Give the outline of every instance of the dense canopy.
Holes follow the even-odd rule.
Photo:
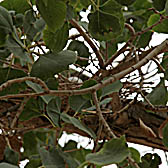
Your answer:
[[[160,45],[150,46],[151,38],[156,33],[168,34],[168,0],[50,0],[5,0],[0,3],[0,167],[7,168],[17,168],[22,160],[28,159],[29,161],[25,168],[78,168],[87,167],[100,168],[106,165],[115,164],[119,168],[157,168],[161,163],[161,157],[156,153],[148,153],[143,156],[136,149],[128,147],[127,143],[131,142],[148,146],[166,151],[168,150],[168,108],[167,104],[168,98],[167,88],[168,70],[168,40],[164,40]],[[86,149],[79,146],[79,142],[71,140],[61,146],[59,142],[64,134],[68,136],[75,133],[88,138],[94,143],[93,149]]]

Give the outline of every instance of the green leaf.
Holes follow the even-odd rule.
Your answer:
[[[6,49],[0,49],[0,57],[2,58],[6,58],[10,55],[10,51],[9,50],[5,48]]]
[[[165,6],[167,0],[160,0],[162,1],[158,0],[153,0],[153,5],[156,10],[160,11],[164,10]]]
[[[147,97],[152,104],[155,105],[166,105],[167,101],[167,87],[166,89],[164,79],[161,79],[160,83],[154,88],[152,92],[147,95]]]
[[[61,111],[61,99],[58,97],[57,97],[53,99],[48,103],[47,108],[47,113],[50,118],[55,125],[59,127],[60,127],[60,122],[59,124],[60,120],[60,116],[61,112],[60,109]]]
[[[131,154],[131,158],[134,159],[135,162],[138,163],[140,162],[140,155],[139,151],[134,148],[130,147],[129,148]]]
[[[15,27],[21,27],[23,25],[24,15],[20,13],[16,14],[13,18],[13,20]]]
[[[38,142],[36,136],[36,134],[32,131],[30,132],[25,133],[23,137],[23,141],[24,153],[23,152],[24,157],[30,157],[32,155],[38,154]]]
[[[85,149],[80,147],[80,149],[77,148],[77,142],[73,141],[74,140],[69,140],[68,143],[66,143],[63,149],[65,151],[71,151],[71,150],[73,151],[68,153],[71,155],[72,159],[73,158],[79,162],[82,163],[85,161],[85,158],[87,154],[91,153],[91,150],[89,149]],[[78,150],[75,150],[76,149]]]
[[[151,2],[147,0],[136,0],[135,3],[132,4],[132,7],[136,9],[134,10],[147,9],[153,7],[152,4],[153,6],[152,2]]]
[[[144,48],[149,45],[149,43],[152,38],[153,32],[146,32],[144,33],[140,36],[140,37],[138,41],[137,46],[141,48]]]
[[[71,51],[66,50],[58,53],[52,53],[41,55],[35,63],[33,64],[31,72],[31,76],[34,76],[38,77],[42,79],[46,79],[52,77],[56,74],[65,70],[68,69],[68,65],[73,64],[76,60],[76,53]]]
[[[95,139],[96,137],[95,133],[89,128],[85,125],[82,123],[77,119],[66,114],[62,113],[61,116],[61,118],[64,122],[69,123],[73,125],[81,130],[85,132],[93,138]]]
[[[92,80],[88,80],[83,83],[83,85],[79,88],[82,89],[83,89],[91,87],[97,84],[97,82],[98,81],[94,80],[90,79]],[[92,98],[92,94],[89,93],[87,94],[82,95],[83,98],[87,100],[91,100]],[[102,89],[101,89],[97,91],[97,93],[98,99],[102,94]]]
[[[6,42],[6,46],[14,55],[15,56],[21,60],[22,63],[22,61],[25,62],[32,63],[32,62],[31,58],[30,58],[28,53],[26,51],[23,44],[22,43],[18,38],[19,37],[13,37],[15,36],[8,35]]]
[[[44,168],[63,168],[65,167],[65,163],[64,160],[60,154],[60,151],[54,147],[51,147],[49,146],[47,151],[45,148],[41,147],[39,150],[43,165],[46,167]]]
[[[47,85],[49,89],[53,90],[57,90],[58,88],[58,84],[59,84],[57,79],[54,77],[52,78],[48,78],[46,82],[46,86]]]
[[[4,162],[0,163],[0,167],[3,168],[20,168],[17,166],[6,163],[2,163]]]
[[[163,59],[161,63],[161,65],[165,70],[164,75],[164,79],[167,80],[168,78],[168,60],[167,55],[168,53],[164,53],[164,55]],[[159,69],[161,68],[158,68],[158,72],[161,73],[163,72]]]
[[[107,58],[104,56],[108,56],[106,57],[109,58],[116,52],[118,48],[118,43],[117,45],[116,40],[111,40],[107,42],[102,41],[101,43],[100,41],[100,45],[101,53],[103,53],[104,60],[105,59]]]
[[[37,0],[36,3],[38,9],[41,15],[47,24],[50,29],[54,32],[63,25],[64,21],[66,17],[66,6],[65,2],[64,2],[60,0],[54,1],[56,0],[47,0],[49,1],[43,0]]]
[[[69,99],[69,103],[71,108],[76,112],[81,112],[81,110],[87,108],[91,106],[90,100],[89,102],[86,98],[85,100],[81,95],[74,95],[76,96],[71,96]]]
[[[162,140],[165,147],[168,147],[168,124],[166,124],[163,129],[163,140]]]
[[[74,18],[74,10],[72,6],[68,4],[67,5],[67,9],[66,20],[70,20]]]
[[[142,163],[139,163],[140,168],[158,168],[161,163],[161,159],[159,155],[155,153],[154,154],[149,153],[145,154],[142,158],[141,157]]]
[[[5,160],[6,162],[16,165],[18,165],[19,161],[19,153],[13,150],[8,147],[6,147],[4,154]]]
[[[10,14],[6,9],[1,6],[0,7],[0,20],[1,20],[0,24],[0,28],[4,30],[6,34],[11,33],[13,30],[13,23],[12,18]]]
[[[9,80],[13,79],[27,76],[28,75],[24,72],[23,71],[9,68],[1,68],[0,66],[0,84],[1,84],[7,81],[8,80]],[[26,86],[25,83],[15,83],[11,85],[11,86],[4,89],[0,92],[0,95],[15,94],[20,92],[21,91],[25,90]]]
[[[26,84],[31,88],[37,93],[44,92],[44,89],[38,84],[34,83],[30,81],[26,81]],[[49,102],[54,96],[48,95],[44,95],[46,96],[40,96],[47,105]]]
[[[42,100],[38,98],[39,99],[30,98],[28,102],[26,104],[19,118],[20,121],[28,120],[32,118],[41,116],[42,114],[39,109],[40,109],[39,101],[43,101]]]
[[[80,2],[84,8],[87,8],[91,3],[91,1],[89,0],[80,0]]]
[[[26,11],[24,19],[23,28],[24,28],[24,32],[27,36],[27,38],[31,41],[39,40],[36,38],[39,37],[42,33],[43,28],[44,30],[45,25],[45,21],[41,18],[37,20],[35,17],[35,14],[33,10],[32,9],[27,11]]]
[[[41,166],[41,159],[38,157],[34,157],[38,155],[33,156],[35,155],[31,156],[29,159],[29,161],[26,165],[25,168],[36,168]]]
[[[9,68],[11,67],[7,68],[4,68],[0,67],[0,84],[1,84],[7,81],[7,80],[16,79],[14,78],[19,78],[27,76],[28,75],[24,72],[20,70]],[[12,86],[11,84],[10,88]]]
[[[4,29],[0,28],[0,47],[3,47],[5,44],[7,35]]]
[[[122,5],[126,6],[130,5],[136,1],[137,0],[115,0]]]
[[[165,8],[165,14],[168,15],[168,1],[166,1]]]
[[[87,45],[83,44],[85,43],[77,40],[74,40],[69,44],[68,49],[68,50],[77,51],[79,57],[89,58],[90,54],[88,47],[85,46]],[[88,61],[82,61],[84,60],[80,61],[82,60],[78,60],[77,59],[76,64],[78,64],[82,66],[86,66],[88,65]]]
[[[31,6],[29,5],[27,0],[6,0],[2,2],[1,1],[0,6],[1,6],[5,7],[7,10],[11,10],[12,12],[12,10],[17,12],[18,13],[23,13],[27,10],[31,8]]]
[[[114,92],[118,92],[122,87],[123,86],[121,82],[118,80],[117,81],[109,85],[104,87],[102,90],[102,97],[103,97],[110,94]]]
[[[168,24],[168,20],[166,19],[164,20],[156,26],[151,29],[154,31],[160,33],[168,33],[168,28],[167,30]],[[159,21],[160,17],[158,14],[154,14],[150,16],[147,23],[149,25],[147,26],[152,26],[154,24],[158,21]]]
[[[87,155],[86,157],[86,161],[89,161],[87,162],[92,163],[100,166],[104,166],[106,165],[119,163],[121,162],[129,156],[129,150],[126,144],[125,138],[123,137],[119,138],[114,138],[106,143],[100,151],[96,153],[92,153]]]
[[[124,26],[124,18],[121,9],[122,6],[119,4],[114,0],[107,0],[99,9],[99,10],[93,13],[89,14],[88,18],[89,20],[89,31],[94,38],[101,41],[107,41],[117,37],[118,36],[122,33]]]
[[[77,160],[75,158],[71,157],[72,156],[68,153],[63,153],[61,150],[61,153],[60,153],[62,157],[63,157],[69,168],[77,168],[79,166],[79,162],[77,162]]]
[[[112,98],[107,98],[105,99],[100,102],[100,107],[101,105],[105,105],[110,102],[111,102]],[[92,111],[96,109],[96,106],[95,105],[86,109],[84,110],[88,111]]]
[[[51,50],[55,52],[59,52],[59,51],[63,50],[67,43],[69,35],[68,23],[66,22],[62,27],[58,29],[54,32],[50,31],[51,30],[47,27],[44,29],[43,34],[44,41],[47,47],[51,49]]]

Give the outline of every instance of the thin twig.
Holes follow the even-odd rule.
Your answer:
[[[93,100],[96,107],[98,113],[99,119],[102,123],[107,131],[107,134],[108,132],[110,136],[114,138],[116,138],[116,136],[112,131],[110,127],[104,118],[101,111],[99,103],[97,98],[97,94],[95,91],[92,96],[93,96]]]
[[[97,91],[98,90],[122,78],[126,75],[138,69],[145,64],[150,60],[157,55],[167,51],[166,49],[168,48],[168,39],[164,41],[161,44],[156,47],[148,54],[141,60],[132,66],[118,73],[113,75],[109,78],[95,85],[88,88],[83,89],[79,90],[49,90],[47,87],[45,92],[36,93],[18,94],[8,95],[2,96],[1,95],[0,100],[11,98],[22,97],[24,97],[28,96],[33,97],[47,95],[64,96],[80,95]],[[27,77],[27,79],[32,79],[34,78],[32,77]],[[19,78],[22,79],[26,80],[26,77],[24,78]],[[3,83],[0,87],[0,89],[3,85]],[[33,79],[38,79],[39,78],[35,78]],[[37,80],[33,81],[36,82],[37,82]],[[18,80],[16,79],[15,79],[16,81]],[[39,81],[41,81],[40,79]]]
[[[161,64],[155,59],[153,57],[152,61],[153,60],[159,68],[164,74],[165,70]]]
[[[153,108],[155,108],[153,104],[151,104],[151,103],[148,99],[143,93],[141,90],[140,92],[142,96],[149,105]]]
[[[136,162],[130,157],[128,157],[128,162],[129,162],[134,166],[136,167],[134,168],[140,168]]]
[[[21,78],[13,79],[9,80],[1,85],[0,86],[0,91],[1,91],[6,88],[11,86],[12,84],[16,83],[20,83],[24,82],[28,80],[29,81],[31,81],[40,85],[45,91],[45,92],[49,92],[49,90],[46,84],[45,85],[45,81],[44,83],[41,79],[34,77],[25,77]]]
[[[8,134],[3,127],[3,124],[0,123],[0,127],[4,136],[7,146],[11,149],[12,149],[10,142],[7,136],[8,136]]]
[[[100,52],[95,45],[91,40],[89,37],[82,29],[74,19],[71,19],[70,22],[79,32],[87,42],[95,53],[98,59],[100,67],[103,68],[104,66],[104,62],[102,56]]]
[[[132,99],[134,100],[130,100],[132,101],[130,102],[120,110],[119,111],[115,111],[115,114],[114,112],[113,116],[117,116],[116,115],[121,113],[129,108],[135,101],[135,99]]]
[[[16,124],[18,119],[24,108],[24,107],[29,99],[28,97],[25,97],[20,106],[19,109],[18,109],[16,114],[12,122],[10,127],[13,128],[14,128]]]

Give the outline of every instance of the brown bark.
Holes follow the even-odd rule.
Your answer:
[[[166,119],[167,117],[167,111],[165,107],[162,112],[158,113],[154,112],[147,112],[150,108],[146,106],[141,102],[134,102],[136,103],[130,105],[126,110],[116,115],[114,115],[111,113],[103,113],[104,117],[111,129],[117,137],[118,136],[125,135],[128,142],[132,142],[138,144],[140,144],[155,148],[161,149],[167,151],[168,151],[168,148],[167,148],[163,145],[162,140],[159,136],[159,128]],[[40,128],[52,128],[52,126],[48,121],[46,118],[40,117],[38,118],[34,118],[30,120],[21,122],[19,122],[20,127],[22,124],[22,127],[14,128],[16,132],[13,136],[14,137],[16,137],[22,135],[26,132],[34,130]],[[82,122],[92,129],[97,135],[97,133],[99,129],[99,119],[97,114],[90,113],[86,114],[81,118],[83,118]],[[60,128],[67,132],[70,133],[77,133],[80,135],[84,136],[89,137],[89,135],[70,124],[65,124],[63,128]],[[152,130],[156,136],[156,137],[152,136],[144,131],[144,129],[140,127],[140,119],[142,120],[144,124]],[[1,109],[1,113],[3,111],[3,114],[0,119],[5,126],[6,131],[10,130],[5,123],[8,122],[5,118],[6,118],[4,111]],[[108,136],[107,132],[103,127],[103,130],[101,134],[100,139],[110,139],[112,138]],[[129,103],[131,101],[127,100],[124,102],[122,102],[123,107]],[[14,109],[13,113],[11,110],[11,116],[15,116],[14,115],[17,111],[14,107]],[[14,138],[11,145],[18,144],[14,142]],[[7,107],[12,108],[9,106],[13,106],[15,105],[11,104]],[[3,158],[3,154],[0,154],[1,159]],[[56,131],[61,129],[56,127]],[[12,138],[12,135],[10,135],[10,139]],[[3,146],[3,150],[5,148],[4,144]],[[1,137],[1,142],[2,140],[2,135]]]

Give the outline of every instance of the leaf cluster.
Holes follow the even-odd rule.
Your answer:
[[[127,126],[132,125],[128,120],[130,107],[141,100],[144,107],[150,106],[150,109],[144,108],[145,112],[153,115],[154,111],[167,108],[168,96],[166,82],[168,75],[167,41],[157,46],[151,47],[150,42],[154,32],[168,34],[168,1],[148,0],[35,0],[5,0],[0,3],[0,118],[2,122],[0,126],[0,140],[2,144],[0,150],[0,167],[7,168],[17,168],[21,160],[28,159],[29,163],[24,167],[29,168],[35,167],[58,168],[67,167],[71,168],[94,167],[101,167],[115,163],[118,167],[133,168],[157,168],[161,163],[160,155],[148,153],[141,157],[136,149],[128,147],[127,143],[129,135]],[[145,128],[145,136],[153,140],[157,137],[160,143],[160,148],[168,150],[167,121],[159,122],[159,131],[152,128],[144,121],[144,127],[140,129],[139,121],[144,119],[139,117],[134,123],[140,130]],[[80,146],[78,142],[71,140],[65,143],[63,148],[59,142],[65,130],[69,134],[78,133],[91,139],[94,143],[94,149],[86,149]],[[117,129],[121,132],[111,139],[110,131],[115,134]],[[165,116],[156,113],[159,119],[163,120]],[[153,76],[158,79],[153,85]],[[83,12],[87,17],[87,21],[84,21]],[[155,137],[151,137],[150,131],[152,132]],[[92,120],[95,116],[99,120]],[[126,125],[121,126],[127,120]],[[95,93],[97,99],[93,98]],[[92,121],[91,126],[88,122]],[[124,104],[128,100],[128,104]]]

